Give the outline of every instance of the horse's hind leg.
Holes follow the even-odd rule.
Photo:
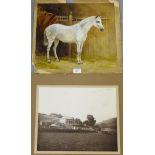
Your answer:
[[[51,62],[50,55],[49,56],[50,49],[52,45],[54,40],[52,41],[48,41],[47,52],[47,62],[50,63]]]
[[[54,42],[53,51],[54,51],[54,55],[56,59],[56,61],[59,61],[57,54],[57,53],[56,49],[59,43],[59,40],[56,39]]]

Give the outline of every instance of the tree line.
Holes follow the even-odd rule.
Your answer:
[[[80,119],[76,118],[75,120],[75,123],[80,124],[78,125],[84,126],[93,127],[95,125],[96,121],[93,115],[87,115],[87,120],[83,121],[83,123]]]

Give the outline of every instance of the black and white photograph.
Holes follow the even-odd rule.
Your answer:
[[[36,100],[37,104],[36,119],[36,126],[35,151],[39,153],[47,152],[68,151],[81,151],[84,153],[88,151],[93,151],[101,153],[105,153],[110,152],[115,153],[119,151],[119,125],[118,98],[118,86],[62,86],[38,85],[37,88],[37,96]]]

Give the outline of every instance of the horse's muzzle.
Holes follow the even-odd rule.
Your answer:
[[[103,32],[105,30],[102,28],[99,30]]]

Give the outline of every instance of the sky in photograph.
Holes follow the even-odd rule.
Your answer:
[[[116,87],[55,87],[43,86],[39,86],[38,93],[38,112],[41,113],[47,114],[54,113],[61,114],[65,116],[71,116],[69,117],[79,118],[83,121],[86,120],[87,115],[89,114],[93,115],[97,122],[100,122],[117,116],[116,104],[117,100],[116,91],[117,91]]]

